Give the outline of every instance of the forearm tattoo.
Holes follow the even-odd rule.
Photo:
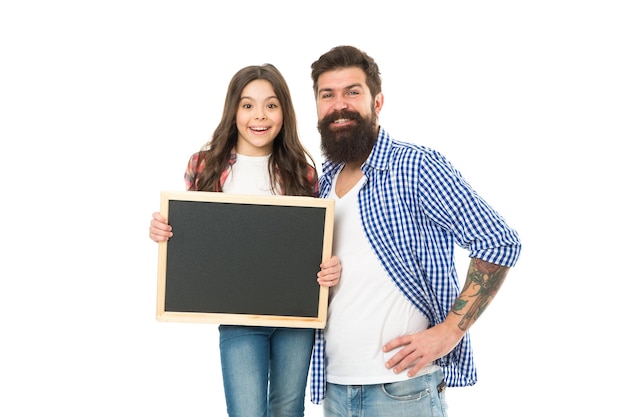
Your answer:
[[[456,315],[463,316],[458,326],[461,330],[466,331],[478,318],[482,314],[498,291],[502,284],[509,268],[504,266],[491,263],[476,258],[472,258],[469,265],[468,274],[465,284],[460,296],[455,301],[452,311]]]

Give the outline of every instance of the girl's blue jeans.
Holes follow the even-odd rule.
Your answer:
[[[314,338],[314,329],[220,325],[220,350],[223,380],[228,416],[233,417],[302,417],[304,413],[304,400],[308,373]]]

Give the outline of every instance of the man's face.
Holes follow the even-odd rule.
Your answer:
[[[322,151],[328,159],[334,162],[361,163],[365,161],[374,145],[377,135],[378,112],[382,106],[382,93],[373,100],[366,82],[366,75],[360,68],[350,67],[331,71],[321,74],[318,80],[318,88],[316,100],[318,115],[318,129],[321,135],[321,143]]]

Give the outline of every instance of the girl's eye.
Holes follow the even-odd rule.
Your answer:
[[[278,107],[278,105],[274,103],[270,103],[269,105],[268,103],[268,108],[273,109],[279,108]]]
[[[252,107],[251,104],[247,103],[245,103],[241,106],[245,109],[250,109]]]

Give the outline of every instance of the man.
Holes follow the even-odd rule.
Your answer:
[[[326,158],[320,180],[320,196],[335,199],[334,252],[342,262],[342,280],[331,292],[326,330],[317,333],[311,376],[312,402],[324,404],[325,417],[370,416],[418,416],[445,415],[445,387],[474,385],[476,377],[468,331],[496,294],[509,270],[517,261],[521,248],[517,233],[470,186],[456,169],[438,152],[418,145],[396,141],[377,122],[384,102],[378,66],[371,57],[354,47],[341,46],[331,49],[311,65],[322,151]],[[454,245],[467,249],[471,257],[464,288],[460,291],[454,264]]]

